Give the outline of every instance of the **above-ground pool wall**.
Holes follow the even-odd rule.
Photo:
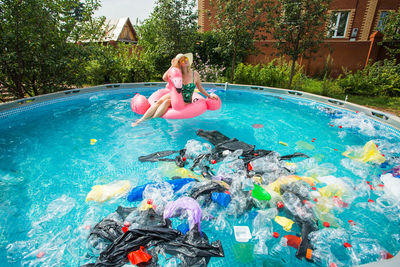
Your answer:
[[[300,91],[268,87],[258,86],[215,83],[203,83],[204,89],[219,89],[226,90],[233,89],[257,91],[282,95],[288,95],[294,97],[303,98],[326,104],[336,108],[349,110],[355,112],[362,112],[373,119],[380,122],[400,130],[400,118],[393,115],[348,102],[341,100],[326,97]],[[31,109],[37,106],[45,105],[46,101],[54,102],[61,101],[65,98],[72,98],[77,95],[78,95],[100,91],[109,91],[125,89],[137,89],[137,92],[144,90],[163,88],[165,86],[165,82],[150,82],[148,83],[135,83],[113,84],[102,85],[88,88],[74,89],[34,97],[26,98],[14,101],[8,103],[0,104],[0,118],[7,116],[12,113],[19,112],[27,109]]]

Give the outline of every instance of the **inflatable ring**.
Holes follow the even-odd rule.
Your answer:
[[[215,99],[208,98],[206,99],[196,92],[193,93],[192,102],[188,104],[184,102],[181,92],[182,84],[182,72],[177,68],[170,68],[168,75],[168,83],[166,88],[158,90],[151,95],[148,100],[144,95],[136,94],[131,101],[131,107],[132,111],[138,114],[143,114],[155,103],[163,96],[170,93],[171,97],[171,105],[162,117],[166,119],[183,119],[195,117],[201,115],[207,110],[218,110],[221,106],[221,98]]]

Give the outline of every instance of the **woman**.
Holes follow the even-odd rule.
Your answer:
[[[176,67],[180,69],[182,73],[182,79],[183,83],[182,90],[182,95],[184,102],[188,104],[192,103],[192,97],[193,93],[196,88],[204,95],[209,98],[214,99],[219,99],[215,94],[208,94],[204,89],[201,84],[200,76],[198,72],[191,69],[191,67],[193,60],[193,54],[189,53],[183,54],[181,53],[171,60],[171,67]],[[141,119],[138,119],[135,123],[131,123],[133,128],[143,121],[150,118],[154,118],[163,116],[164,114],[171,105],[171,98],[170,94],[167,94],[162,97],[148,109]],[[163,76],[163,80],[168,82],[168,69]]]

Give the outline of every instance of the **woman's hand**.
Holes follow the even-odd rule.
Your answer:
[[[213,93],[212,93],[210,94],[209,94],[208,98],[217,100],[218,98],[218,96]]]

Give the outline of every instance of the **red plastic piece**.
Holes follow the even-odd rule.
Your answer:
[[[254,156],[258,156],[259,154],[258,153],[254,153]]]
[[[370,184],[369,183],[370,190],[375,190],[375,188]]]
[[[185,157],[183,157],[182,160],[185,161],[188,159]]]
[[[342,128],[342,126],[339,126],[339,128]]]
[[[355,224],[356,223],[352,220],[348,220],[348,223],[352,225],[353,227]]]
[[[314,202],[318,202],[318,199],[316,198],[315,197]]]
[[[211,160],[211,164],[216,164],[216,160]]]
[[[225,191],[225,193],[230,195],[232,194],[228,191]]]
[[[146,250],[142,245],[139,250],[133,251],[128,254],[128,258],[130,262],[134,265],[137,265],[141,263],[145,263],[151,260],[153,256],[149,255]]]
[[[127,228],[126,226],[122,227],[123,234],[124,233],[128,231],[128,227]]]
[[[40,258],[44,256],[45,254],[45,252],[42,251],[38,252],[39,253],[35,256],[38,258]]]
[[[312,191],[313,189],[315,192],[316,188],[317,187],[312,187]]]
[[[287,245],[296,249],[298,249],[301,242],[301,238],[297,236],[293,235],[286,235],[284,236],[287,240]]]
[[[284,206],[283,202],[279,201],[277,203],[277,207],[280,209],[284,207]]]
[[[250,162],[248,165],[248,169],[249,171],[253,170],[253,168]]]
[[[386,251],[382,251],[384,255],[384,257],[382,258],[386,259],[390,259],[394,257],[393,255]]]
[[[279,233],[275,232],[273,232],[273,237],[275,238],[279,238]]]
[[[336,151],[338,151],[338,149],[333,149]]]
[[[375,201],[371,199],[369,199],[368,202],[370,203],[374,203]]]
[[[323,222],[323,226],[327,228],[331,227],[330,226],[329,222]]]
[[[152,203],[153,205],[153,200],[152,199],[148,199],[147,202],[147,204],[151,205]]]
[[[342,245],[344,245],[344,247],[348,248],[352,247],[351,244],[350,244],[346,242]]]
[[[329,267],[338,267],[336,263],[331,262],[329,265]]]
[[[379,187],[384,187],[384,185],[382,184],[378,184]]]

